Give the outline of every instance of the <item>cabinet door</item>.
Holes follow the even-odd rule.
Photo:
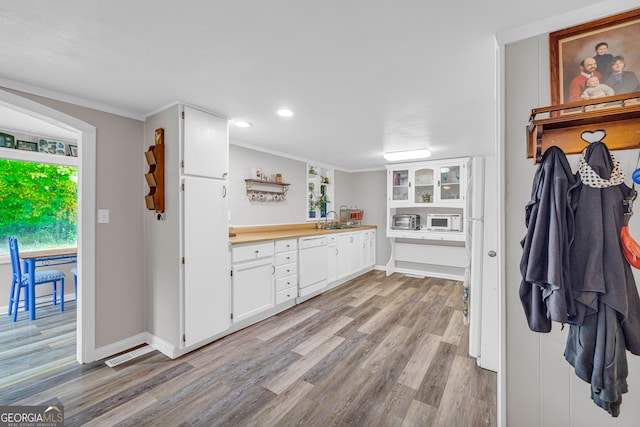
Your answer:
[[[337,277],[338,250],[336,244],[331,244],[327,246],[328,254],[328,269],[327,280],[329,284],[337,279]]]
[[[410,176],[410,170],[407,168],[400,168],[398,169],[390,169],[388,172],[388,187],[389,203],[410,202],[410,189],[411,185]]]
[[[363,232],[354,232],[350,234],[350,273],[353,273],[362,269],[363,263],[362,265],[363,260],[362,256],[363,252]]]
[[[462,164],[444,164],[439,166],[439,175],[438,179],[439,191],[438,198],[440,202],[461,202],[464,198],[463,189],[464,175],[465,170]]]
[[[228,219],[226,191],[226,184],[221,181],[197,177],[184,177],[183,205],[184,233],[183,252],[185,261],[184,266],[184,324],[185,346],[189,346],[226,330],[230,324],[230,271],[228,247]]]
[[[336,242],[337,253],[336,254],[336,274],[338,280],[349,275],[351,271],[351,237],[351,233],[341,233],[337,235]]]
[[[274,261],[271,257],[249,262],[234,264],[233,269],[233,306],[234,322],[240,321],[275,306]]]
[[[226,175],[228,171],[228,125],[227,120],[193,108],[184,106],[183,133],[183,148],[184,174],[222,179],[226,179]]]
[[[368,241],[366,245],[366,251],[367,253],[365,266],[369,267],[371,266],[375,266],[376,246],[376,232],[372,230],[369,234]]]
[[[413,170],[413,199],[415,204],[430,204],[434,203],[435,199],[437,179],[436,178],[436,169],[433,167],[428,167],[420,167]]]

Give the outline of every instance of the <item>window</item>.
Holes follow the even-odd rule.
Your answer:
[[[78,175],[77,166],[52,164],[17,160],[0,159],[0,257],[8,255],[8,236],[18,237],[21,251],[38,250],[59,247],[77,246],[77,226],[78,210],[77,201]]]

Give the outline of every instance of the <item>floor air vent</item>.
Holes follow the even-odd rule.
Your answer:
[[[132,351],[118,356],[106,361],[106,365],[113,368],[114,367],[129,361],[137,357],[141,356],[155,350],[151,347],[147,345],[136,349]]]

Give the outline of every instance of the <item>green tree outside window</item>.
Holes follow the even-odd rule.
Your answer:
[[[18,237],[21,251],[47,249],[59,247],[77,246],[77,167],[0,159],[0,256],[8,256],[8,236]]]

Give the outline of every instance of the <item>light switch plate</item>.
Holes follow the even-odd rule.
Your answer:
[[[109,210],[107,209],[98,209],[98,223],[109,223]]]

